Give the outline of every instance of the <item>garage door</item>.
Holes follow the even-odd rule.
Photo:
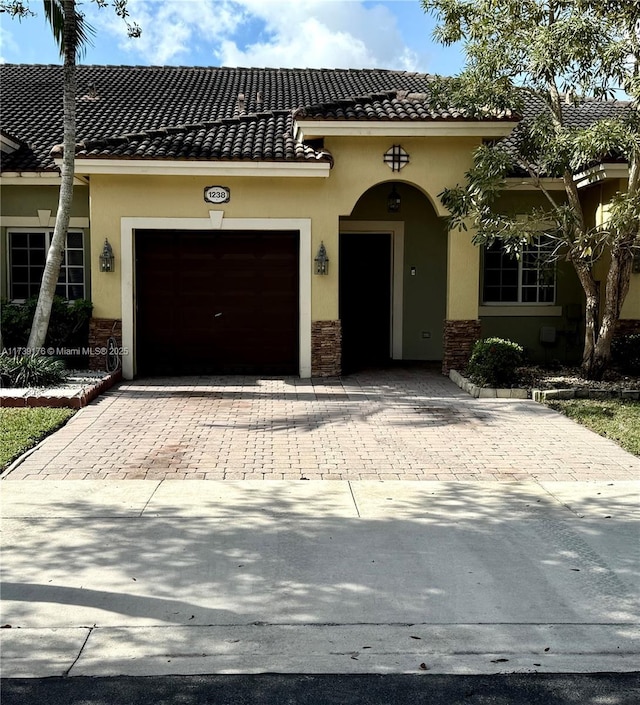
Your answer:
[[[298,374],[298,306],[299,234],[295,232],[250,232],[150,231],[136,231],[136,358],[138,375],[231,374]]]

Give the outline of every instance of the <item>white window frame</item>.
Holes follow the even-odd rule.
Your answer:
[[[12,296],[14,284],[13,277],[13,257],[14,249],[12,245],[12,234],[44,234],[45,244],[45,262],[54,232],[54,227],[7,227],[6,235],[7,259],[7,289],[8,299],[14,303],[24,303],[27,299]],[[65,293],[68,294],[70,286],[82,286],[82,293],[81,299],[87,298],[87,263],[85,234],[84,230],[77,228],[69,228],[68,234],[79,234],[82,239],[82,248],[68,248],[65,244],[65,254],[69,251],[82,251],[82,265],[68,265],[68,255],[66,255],[61,266],[61,271],[65,273],[64,283]],[[82,283],[68,281],[68,269],[82,269]],[[27,282],[30,287],[33,283]],[[68,298],[67,294],[63,298]]]
[[[550,307],[555,306],[557,294],[557,273],[555,264],[547,266],[552,267],[553,277],[551,283],[545,283],[541,281],[541,275],[545,267],[540,258],[535,266],[529,267],[524,265],[524,257],[531,252],[538,253],[545,247],[541,243],[542,236],[535,242],[523,247],[518,258],[513,261],[517,264],[517,300],[494,301],[485,299],[486,255],[486,246],[483,250],[482,263],[481,307],[499,307],[504,306],[527,307]],[[524,284],[524,271],[536,271],[538,275],[536,284]],[[535,301],[523,301],[523,293],[524,289],[536,289],[536,297]],[[540,291],[546,288],[551,288],[553,293],[550,301],[540,301]]]

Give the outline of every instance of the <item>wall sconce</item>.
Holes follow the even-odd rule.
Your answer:
[[[100,272],[113,272],[115,268],[115,260],[112,247],[106,238],[105,241],[102,252],[99,257],[100,263]]]
[[[401,198],[399,193],[398,193],[394,183],[392,190],[387,199],[387,209],[389,213],[396,213],[400,211],[401,202]]]
[[[322,241],[317,254],[314,260],[315,264],[315,275],[327,275],[329,266],[329,259],[323,242]]]

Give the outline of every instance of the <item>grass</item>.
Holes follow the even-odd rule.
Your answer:
[[[6,408],[0,410],[0,469],[4,469],[9,463],[38,442],[68,421],[76,411],[64,408]]]
[[[640,456],[640,401],[614,399],[603,401],[584,399],[568,400],[546,402],[549,406],[597,433],[616,442],[623,448],[636,456]]]

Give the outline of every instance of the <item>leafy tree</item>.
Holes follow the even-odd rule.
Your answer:
[[[629,287],[634,249],[640,248],[640,115],[637,102],[640,95],[640,3],[633,0],[421,0],[425,9],[438,17],[435,39],[446,45],[462,41],[466,55],[465,70],[453,79],[438,78],[433,85],[433,106],[464,105],[473,116],[512,110],[524,118],[509,140],[478,147],[464,185],[446,190],[439,196],[450,211],[450,227],[466,229],[468,223],[475,229],[474,243],[490,245],[498,240],[506,251],[517,256],[523,244],[543,234],[551,241],[554,256],[572,263],[585,293],[585,336],[582,366],[585,377],[600,379],[610,362],[612,337]],[[591,224],[574,177],[603,161],[626,161],[629,169],[628,187],[613,196],[605,223]],[[524,175],[544,195],[546,207],[532,210],[522,220],[497,212],[496,200],[505,188],[507,176]],[[571,119],[586,101],[612,99],[622,89],[632,100],[612,103],[595,118],[579,126]],[[609,262],[603,298],[593,268]],[[564,189],[562,197],[546,187],[545,177],[561,178]]]
[[[75,100],[76,88],[76,61],[86,48],[94,31],[86,21],[75,0],[43,0],[44,12],[63,60],[63,156],[61,168],[61,184],[54,232],[47,256],[36,309],[27,346],[32,349],[41,348],[45,343],[57,283],[64,251],[72,206],[76,139]],[[115,12],[127,25],[129,36],[134,37],[140,36],[140,27],[128,20],[127,0],[91,0],[100,8],[112,6]],[[19,19],[36,14],[30,8],[28,0],[0,0],[0,12],[6,12],[11,16]]]

